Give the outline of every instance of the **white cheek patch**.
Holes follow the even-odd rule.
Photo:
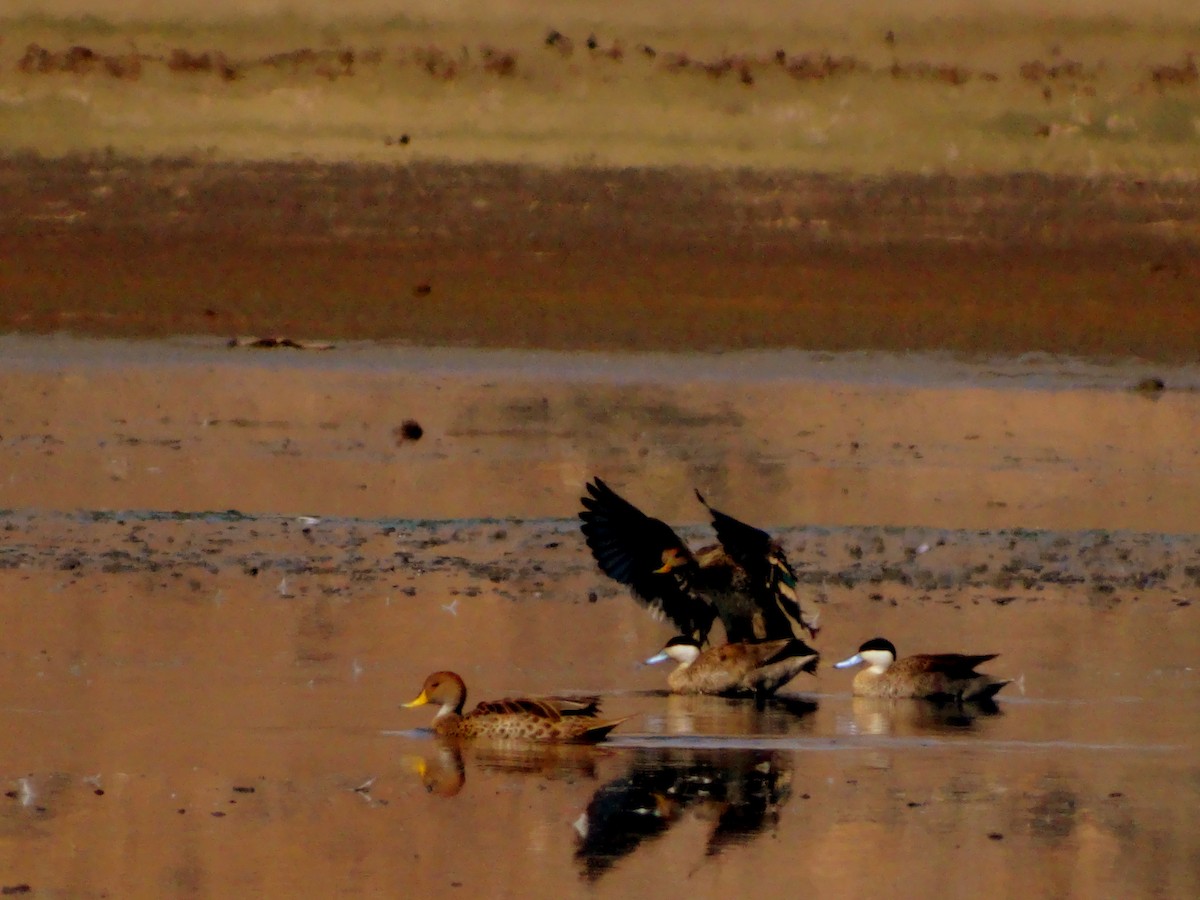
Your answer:
[[[894,660],[893,656],[886,651],[872,650],[870,651],[860,652],[859,656],[863,662],[867,663],[870,667],[871,671],[878,673],[884,671],[891,665]]]

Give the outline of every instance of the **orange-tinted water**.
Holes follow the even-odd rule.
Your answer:
[[[1195,462],[1183,436],[1197,395],[1169,388],[1157,402],[1123,389],[1127,374],[1063,363],[1014,381],[983,367],[917,360],[827,358],[835,376],[760,357],[714,378],[722,360],[627,360],[615,371],[579,358],[522,358],[516,368],[476,354],[396,359],[390,351],[261,358],[208,348],[9,341],[2,440],[5,543],[0,572],[0,880],[43,896],[198,896],[318,894],[644,896],[683,885],[698,898],[753,890],[765,896],[947,893],[957,895],[1192,896],[1200,885],[1193,815],[1198,797],[1195,539],[1187,533]],[[848,674],[826,666],[784,691],[794,702],[769,706],[664,696],[665,670],[640,665],[670,634],[595,570],[571,518],[592,473],[699,541],[709,533],[688,490],[701,485],[714,505],[777,532],[823,610],[819,646],[828,664],[880,633],[906,651],[1001,652],[987,669],[1014,679],[994,716],[851,699]],[[522,692],[603,694],[606,713],[633,716],[606,746],[548,753],[478,745],[457,756],[429,736],[429,710],[399,710],[430,670],[460,670],[475,700]],[[397,443],[393,428],[409,417],[424,425],[421,440]]]

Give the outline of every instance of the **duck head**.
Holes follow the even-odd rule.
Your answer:
[[[461,715],[466,699],[466,687],[461,677],[451,671],[441,671],[430,674],[425,680],[420,694],[412,701],[401,705],[405,708],[412,708],[432,703],[439,704],[441,708],[435,716],[435,721],[445,715],[453,713]]]
[[[666,549],[662,551],[661,557],[663,564],[660,568],[654,570],[654,574],[665,574],[669,573],[675,569],[685,566],[689,563],[689,555],[682,547],[674,546]]]
[[[849,668],[864,663],[869,666],[869,670],[877,674],[884,672],[897,659],[897,652],[895,646],[889,641],[883,638],[875,638],[861,645],[857,653],[850,657],[834,664],[837,669]]]
[[[645,661],[645,664],[654,664],[670,660],[674,660],[682,666],[687,666],[694,662],[700,654],[701,650],[699,643],[695,639],[685,636],[678,636],[671,639],[659,653]]]

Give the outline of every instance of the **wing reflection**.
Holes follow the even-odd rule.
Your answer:
[[[469,747],[452,740],[437,741],[438,753],[413,758],[412,767],[429,793],[448,797],[458,795],[466,781],[467,762],[474,768],[511,774],[529,774],[549,779],[585,777],[594,779],[596,758],[603,752],[591,745],[567,744],[531,744],[527,742],[473,742]]]
[[[637,750],[626,774],[605,784],[594,795],[575,826],[581,838],[575,855],[584,878],[594,881],[645,842],[659,836],[685,816],[692,815],[714,821],[704,855],[716,855],[732,844],[745,843],[777,822],[779,811],[789,798],[792,768],[787,756],[773,750],[666,748]]]
[[[924,699],[898,699],[867,697],[853,697],[851,701],[851,713],[849,717],[839,717],[838,732],[844,734],[899,736],[923,735],[977,729],[979,720],[1001,713],[995,701],[972,703],[939,703]]]

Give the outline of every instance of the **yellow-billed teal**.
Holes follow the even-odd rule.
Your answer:
[[[481,702],[469,713],[463,714],[467,693],[463,679],[452,671],[439,671],[428,676],[419,695],[412,701],[402,705],[407,708],[433,703],[441,705],[433,721],[434,732],[443,737],[512,739],[530,741],[596,742],[604,739],[610,731],[626,719],[600,720],[598,698],[512,698]]]

